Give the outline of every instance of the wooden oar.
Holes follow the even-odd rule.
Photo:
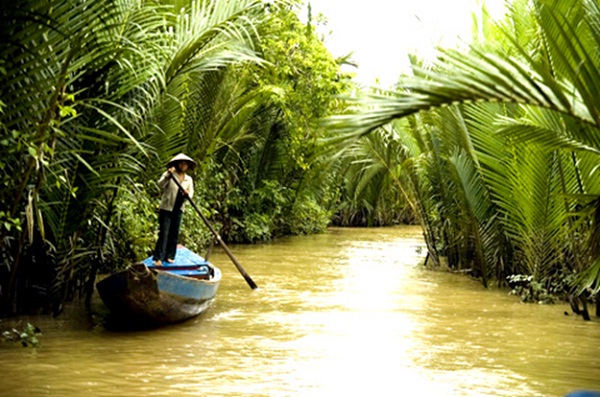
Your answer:
[[[208,220],[201,212],[192,199],[187,194],[186,197],[187,199],[198,214],[214,236],[217,242],[219,243],[238,270],[252,289],[257,289],[258,287],[255,283],[242,267],[231,251],[222,239],[221,237]],[[171,179],[175,182],[179,189],[183,192],[185,192],[181,184],[174,175],[170,172]]]

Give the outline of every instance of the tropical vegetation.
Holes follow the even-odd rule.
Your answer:
[[[150,1],[140,0],[48,1],[30,0],[3,5],[1,35],[4,46],[0,63],[0,78],[3,91],[0,106],[2,188],[0,200],[5,204],[0,212],[0,292],[3,315],[43,308],[60,312],[62,304],[85,292],[90,297],[97,272],[117,269],[146,256],[155,241],[158,195],[156,181],[168,160],[181,151],[197,159],[195,200],[227,241],[261,242],[279,234],[322,232],[329,222],[332,194],[310,159],[317,155],[320,129],[315,120],[342,110],[345,103],[335,97],[348,85],[339,69],[340,61],[333,59],[313,29],[311,17],[304,24],[298,17],[299,4],[292,1]],[[193,249],[207,248],[211,236],[197,217],[187,216],[182,241]]]
[[[36,347],[39,343],[38,336],[42,335],[41,334],[41,330],[35,326],[30,323],[28,323],[25,325],[17,328],[13,327],[9,329],[5,330],[0,333],[0,342],[4,343],[9,342],[16,343],[20,343],[22,347],[29,347],[27,346]]]
[[[526,301],[544,302],[570,295],[575,310],[587,315],[586,300],[597,297],[600,290],[599,219],[600,187],[597,173],[600,162],[600,113],[597,98],[599,90],[600,10],[597,1],[579,0],[564,1],[514,0],[505,17],[496,24],[484,11],[476,28],[473,42],[468,50],[441,49],[436,60],[429,65],[413,58],[413,74],[401,78],[393,92],[367,94],[361,101],[363,107],[357,114],[332,117],[327,124],[351,140],[365,138],[384,129],[394,131],[398,148],[393,175],[399,175],[402,190],[424,232],[431,264],[469,273],[481,279],[485,286],[493,282],[511,286]]]
[[[300,19],[300,3],[293,0],[176,0],[157,2],[142,0],[49,1],[29,0],[2,7],[0,79],[3,89],[0,105],[0,167],[3,171],[0,218],[0,279],[1,315],[41,308],[60,312],[62,304],[81,294],[90,296],[97,273],[117,269],[147,255],[154,244],[158,201],[157,177],[172,156],[183,151],[197,160],[195,200],[226,241],[256,243],[282,235],[316,233],[330,225],[371,226],[418,223],[422,228],[428,253],[426,265],[467,273],[481,280],[484,285],[507,285],[525,301],[546,302],[569,296],[574,309],[588,317],[586,303],[600,294],[600,184],[597,177],[600,148],[600,107],[595,99],[600,89],[600,7],[595,0],[513,0],[501,20],[493,20],[482,7],[476,19],[469,48],[439,49],[439,56],[431,62],[411,56],[412,73],[401,76],[393,90],[354,88],[339,66],[349,58],[336,59],[327,51],[317,29],[321,17]],[[196,251],[208,248],[212,237],[196,216],[184,216],[182,242]]]

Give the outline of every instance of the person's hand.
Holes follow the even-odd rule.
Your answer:
[[[172,174],[174,174],[176,170],[176,169],[173,165],[173,167],[168,168],[168,172]]]
[[[183,192],[185,197],[189,197],[189,191],[188,190],[184,190],[184,192]]]

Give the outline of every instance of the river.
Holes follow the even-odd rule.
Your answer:
[[[484,289],[479,282],[465,276],[422,269],[425,251],[419,228],[411,227],[354,229],[332,228],[326,234],[284,238],[268,244],[230,247],[260,289],[252,291],[221,250],[216,247],[210,260],[222,269],[224,277],[216,299],[204,315],[186,322],[149,331],[114,331],[99,325],[88,327],[86,322],[70,314],[53,319],[38,317],[24,318],[37,324],[43,331],[38,348],[22,348],[5,344],[0,346],[0,396],[359,396],[531,396],[558,397],[577,389],[600,389],[600,320],[586,322],[570,313],[567,305],[524,304],[503,290]],[[100,301],[94,301],[98,311],[104,310]]]

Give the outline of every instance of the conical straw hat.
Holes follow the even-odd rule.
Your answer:
[[[169,168],[176,165],[177,162],[184,161],[188,162],[190,164],[190,168],[194,168],[197,164],[193,159],[186,155],[182,153],[180,153],[174,157],[167,163],[167,167]]]

